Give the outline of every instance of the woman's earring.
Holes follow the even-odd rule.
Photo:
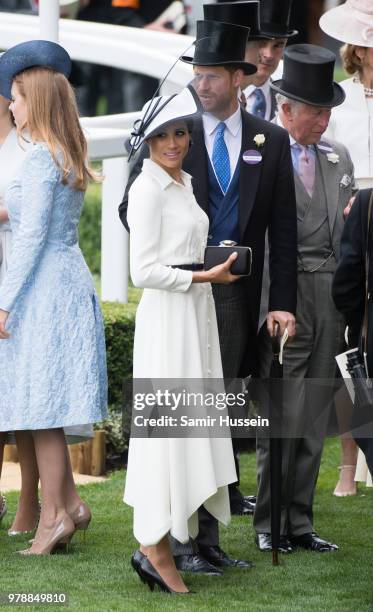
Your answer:
[[[189,149],[192,147],[193,143],[193,141],[191,140],[189,140]]]

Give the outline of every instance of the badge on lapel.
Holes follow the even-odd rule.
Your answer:
[[[251,149],[246,151],[245,151],[242,156],[243,161],[248,164],[251,165],[255,165],[261,162],[262,160],[262,156],[260,152],[256,150]]]
[[[326,155],[331,153],[335,153],[333,149],[328,142],[324,141],[321,140],[317,145],[318,150],[323,154]]]
[[[323,154],[326,155],[328,161],[336,165],[339,161],[339,155],[336,153],[334,151],[330,144],[325,141],[320,141],[317,145],[318,150]]]
[[[266,139],[264,134],[258,134],[252,139],[258,149],[251,149],[248,150],[243,153],[242,158],[244,162],[250,165],[255,165],[261,162],[263,157],[260,151],[258,150],[260,148],[264,145]]]

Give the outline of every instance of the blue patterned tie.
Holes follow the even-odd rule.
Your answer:
[[[213,146],[212,160],[216,175],[223,193],[226,193],[230,182],[230,160],[227,146],[224,139],[224,132],[226,128],[226,124],[224,122],[220,122],[217,127],[216,133]]]
[[[266,102],[264,94],[262,90],[258,88],[254,90],[253,94],[255,98],[255,100],[252,109],[252,114],[253,114],[264,119],[265,118],[266,110]]]

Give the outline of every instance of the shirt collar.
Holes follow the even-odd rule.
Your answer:
[[[241,114],[241,108],[238,104],[237,110],[229,117],[224,121],[228,130],[233,136],[237,136],[242,123]],[[209,135],[213,134],[221,120],[216,117],[210,113],[203,113],[203,123],[205,132]]]
[[[174,184],[182,188],[182,185],[173,179],[161,166],[150,159],[144,159],[143,163],[142,170],[149,174],[157,180],[163,190],[165,190],[170,184]],[[190,186],[192,177],[189,174],[182,170],[181,175],[184,185],[185,186]]]
[[[304,146],[304,145],[300,145],[292,136],[288,131],[289,139],[291,148],[295,145],[299,145],[300,147]],[[306,145],[305,144],[306,148],[311,154],[315,154],[316,148],[318,148],[314,145]],[[281,120],[279,113],[278,113],[276,117],[277,125],[281,127],[286,130]]]
[[[261,89],[266,97],[268,97],[270,93],[270,79],[268,79],[264,84],[260,86],[256,86],[253,84],[248,85],[244,90],[244,93],[247,99],[256,89]]]

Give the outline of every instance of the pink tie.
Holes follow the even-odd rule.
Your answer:
[[[298,168],[299,175],[306,190],[310,197],[312,197],[313,193],[315,178],[315,161],[314,157],[308,150],[306,146],[300,145],[298,144],[301,150],[298,159],[299,163]]]

